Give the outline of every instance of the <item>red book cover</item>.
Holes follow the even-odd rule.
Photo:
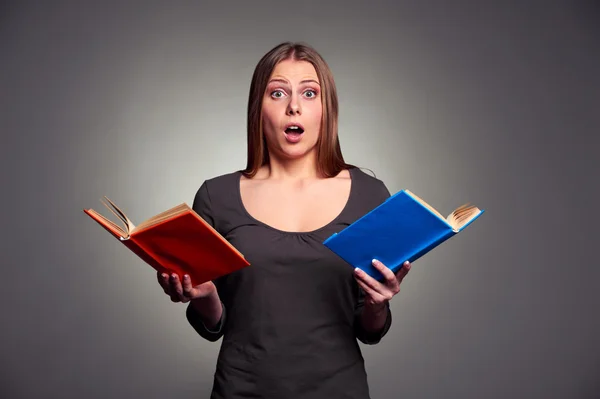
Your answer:
[[[161,272],[178,274],[181,279],[184,274],[189,274],[194,286],[217,278],[241,269],[250,265],[243,255],[203,219],[186,204],[182,204],[153,217],[136,227],[131,222],[114,204],[107,199],[116,211],[107,206],[125,225],[124,229],[119,226],[92,209],[84,209],[84,212],[144,261],[157,271]]]

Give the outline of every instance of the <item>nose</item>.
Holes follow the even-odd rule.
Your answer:
[[[301,114],[301,107],[296,95],[292,95],[290,99],[286,112],[286,114],[292,116]]]

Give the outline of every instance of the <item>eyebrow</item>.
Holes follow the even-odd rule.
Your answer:
[[[303,80],[299,83],[303,84],[306,83],[314,83],[320,86],[320,83],[317,81],[313,79],[305,79],[307,80]],[[283,79],[280,79],[276,78],[271,80],[268,82],[270,84],[274,82],[278,82],[286,84],[289,84],[289,82]]]

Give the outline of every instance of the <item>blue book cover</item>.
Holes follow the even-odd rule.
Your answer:
[[[413,262],[458,233],[463,230],[481,215],[484,211],[474,206],[466,204],[453,211],[448,217],[443,217],[440,213],[409,190],[402,190],[391,196],[383,203],[341,231],[332,235],[322,243],[353,267],[358,267],[377,280],[381,280],[383,276],[372,264],[372,259],[378,259],[389,268],[396,273],[405,261]]]

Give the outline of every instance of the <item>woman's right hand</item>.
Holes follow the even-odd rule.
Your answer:
[[[165,293],[170,296],[172,301],[185,303],[195,299],[205,298],[216,292],[216,287],[212,281],[209,281],[192,287],[190,277],[184,274],[183,281],[179,279],[178,275],[174,273],[169,276],[165,273],[157,272],[157,278],[159,283],[162,287]]]

